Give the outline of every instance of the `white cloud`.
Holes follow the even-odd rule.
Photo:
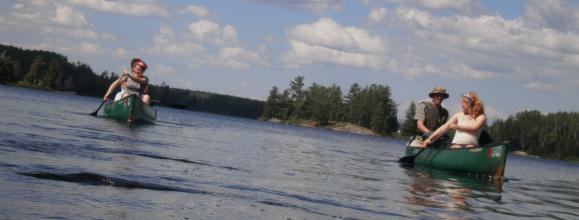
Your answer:
[[[154,66],[156,67],[154,73],[164,78],[167,78],[174,77],[176,73],[177,72],[175,68],[171,66],[161,65],[163,64],[159,64]]]
[[[277,5],[287,8],[294,9],[304,9],[312,11],[319,12],[327,10],[341,10],[343,6],[343,0],[294,0],[290,1],[284,0],[255,0],[258,2],[266,3],[270,4]]]
[[[520,82],[529,89],[542,89],[548,91],[571,89],[570,85],[555,82],[560,81],[579,80],[579,76],[575,73],[579,65],[579,35],[575,32],[561,31],[551,28],[540,27],[535,20],[531,24],[523,17],[512,19],[506,19],[497,15],[467,16],[458,15],[444,16],[436,16],[427,11],[411,8],[405,6],[390,10],[381,22],[391,31],[397,32],[400,37],[390,39],[393,52],[389,55],[395,60],[388,66],[392,72],[399,73],[407,77],[414,77],[426,75],[436,75],[452,78],[481,79],[500,77]],[[542,82],[551,86],[532,84],[528,82]],[[565,8],[569,11],[578,12],[577,8],[571,9]],[[529,5],[526,10],[530,10],[533,6]]]
[[[205,19],[199,20],[201,21],[191,23],[188,27],[189,33],[193,38],[203,41],[211,42],[218,45],[232,45],[237,43],[237,31],[233,26],[229,25],[224,26],[223,28],[218,24]]]
[[[260,62],[260,56],[258,52],[253,51],[237,46],[237,41],[236,34],[231,34],[230,30],[235,31],[234,27],[229,25],[221,28],[219,24],[205,20],[191,24],[189,31],[181,37],[177,36],[171,28],[165,25],[161,26],[159,31],[154,38],[154,44],[150,51],[152,53],[183,57],[187,60],[186,66],[190,68],[196,68],[202,65],[222,66],[233,69],[248,69],[254,64]],[[226,46],[225,41],[232,46]]]
[[[83,42],[79,45],[78,49],[80,52],[92,54],[100,53],[101,52],[101,48],[100,45],[94,43],[88,42]]]
[[[488,10],[481,5],[479,1],[475,0],[385,0],[389,2],[397,3],[404,6],[413,8],[417,8],[430,11],[446,11],[457,12],[461,14],[468,15],[480,15],[488,12]]]
[[[130,1],[113,1],[91,0],[67,0],[71,4],[88,8],[95,10],[112,13],[134,16],[169,16],[167,9],[153,1],[138,1],[134,0]]]
[[[85,19],[84,15],[78,12],[74,11],[72,7],[64,5],[58,5],[56,9],[55,17],[51,19],[56,23],[64,26],[81,27],[86,26],[87,24],[86,17]]]
[[[541,1],[533,0],[528,4],[522,17],[526,24],[534,28],[545,28],[557,30],[559,32],[570,32],[579,33],[579,10],[575,7],[570,6],[566,1],[557,0],[545,1]]]
[[[113,54],[115,57],[122,58],[127,58],[128,56],[128,51],[122,48],[116,48],[118,49],[114,50]]]
[[[35,40],[31,42],[22,41],[19,45],[24,47],[54,51],[58,53],[64,53],[68,55],[101,55],[107,53],[113,54],[113,50],[108,50],[100,45],[100,41],[113,41],[117,38],[109,33],[102,33],[95,31],[82,12],[64,2],[37,0],[32,1],[22,1],[14,3],[9,11],[0,15],[0,34],[18,39],[18,36],[25,38],[29,36],[35,36]]]
[[[172,56],[186,56],[190,57],[199,56],[205,52],[205,48],[200,44],[192,42],[179,42],[175,39],[174,32],[168,26],[164,25],[160,27],[159,32],[155,35],[154,40],[154,44],[150,51],[153,53],[159,53]]]
[[[373,8],[368,16],[368,20],[373,23],[378,23],[382,21],[386,15],[388,11],[386,8]]]
[[[217,59],[208,60],[209,64],[224,66],[234,69],[248,69],[251,67],[250,63],[257,63],[259,60],[259,53],[251,51],[237,47],[225,47],[220,50]]]
[[[189,13],[194,15],[198,17],[208,17],[210,14],[209,10],[206,8],[202,6],[194,5],[188,5],[188,6],[181,10],[180,12],[183,13]]]
[[[291,49],[283,55],[282,59],[289,67],[295,67],[303,64],[322,63],[378,69],[384,67],[386,59],[384,55],[387,49],[386,41],[379,37],[373,36],[366,30],[354,27],[344,27],[329,18],[323,18],[311,24],[304,24],[296,26],[287,30],[288,39]]]

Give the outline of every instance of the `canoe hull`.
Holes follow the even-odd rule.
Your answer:
[[[508,144],[504,143],[472,148],[451,149],[447,148],[441,149],[427,148],[415,158],[414,164],[422,165],[438,169],[465,172],[473,173],[497,177],[502,177],[504,174],[504,170],[506,162]],[[419,147],[412,147],[408,146],[406,149],[406,156],[411,156],[415,155],[423,149]]]
[[[113,119],[125,121],[129,124],[133,124],[139,122],[153,123],[156,118],[156,110],[149,105],[143,103],[139,97],[135,95],[132,95],[120,100],[114,102],[108,103],[104,107],[105,117]]]

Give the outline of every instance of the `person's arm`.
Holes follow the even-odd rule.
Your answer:
[[[425,115],[425,104],[421,102],[417,106],[414,119],[416,120],[416,126],[418,130],[424,134],[430,132],[432,132],[425,126],[424,121],[426,116]]]
[[[464,125],[456,126],[456,130],[460,130],[468,132],[475,132],[482,128],[486,122],[486,116],[484,115],[480,115],[475,119],[475,123],[471,125]]]
[[[424,125],[424,120],[418,120],[416,121],[417,125],[417,129],[423,133],[426,133],[431,131]]]
[[[425,147],[429,145],[433,142],[435,141],[441,136],[445,134],[450,130],[452,125],[456,124],[457,122],[458,113],[454,115],[453,115],[451,119],[434,131],[435,132],[423,142],[422,146]]]
[[[108,89],[103,98],[104,101],[108,101],[108,100],[110,96],[113,92],[120,84],[123,78],[124,77],[120,77],[110,85]]]

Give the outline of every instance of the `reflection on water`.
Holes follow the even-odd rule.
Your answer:
[[[475,199],[479,200],[483,199],[496,202],[501,202],[501,190],[503,182],[501,179],[485,178],[480,178],[472,176],[466,173],[462,173],[432,169],[419,165],[412,167],[402,166],[406,169],[404,172],[410,179],[407,189],[408,193],[406,196],[408,203],[417,206],[413,210],[414,214],[418,216],[435,216],[446,219],[464,219],[468,218],[468,214],[473,212],[471,201]],[[438,210],[434,213],[429,213],[429,210]]]
[[[401,167],[397,161],[404,153],[404,142],[392,139],[305,128],[159,107],[157,124],[129,127],[122,122],[87,115],[97,107],[101,100],[91,98],[0,86],[0,215],[0,219],[34,219],[45,218],[68,219],[526,219],[530,218],[559,219],[578,219],[579,199],[579,165],[572,163],[508,156],[505,176],[508,181],[495,182],[463,174],[429,169],[425,167]]]

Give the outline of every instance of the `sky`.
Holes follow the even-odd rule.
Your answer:
[[[213,0],[187,1],[127,0],[123,1],[101,0],[17,0],[0,1],[0,43],[24,48],[53,51],[67,56],[69,61],[86,63],[98,74],[106,71],[118,73],[129,68],[130,58],[141,57],[149,66],[146,74],[153,84],[165,83],[173,87],[212,92],[261,100],[265,100],[273,85],[284,90],[296,76],[305,76],[306,87],[314,83],[328,86],[337,84],[345,95],[354,82],[363,86],[378,84],[390,86],[393,100],[398,104],[398,118],[403,118],[409,103],[428,99],[427,94],[437,85],[445,87],[451,96],[443,104],[452,113],[459,111],[459,96],[473,90],[478,93],[491,120],[505,117],[527,110],[538,110],[544,113],[579,110],[579,1],[463,0]]]

